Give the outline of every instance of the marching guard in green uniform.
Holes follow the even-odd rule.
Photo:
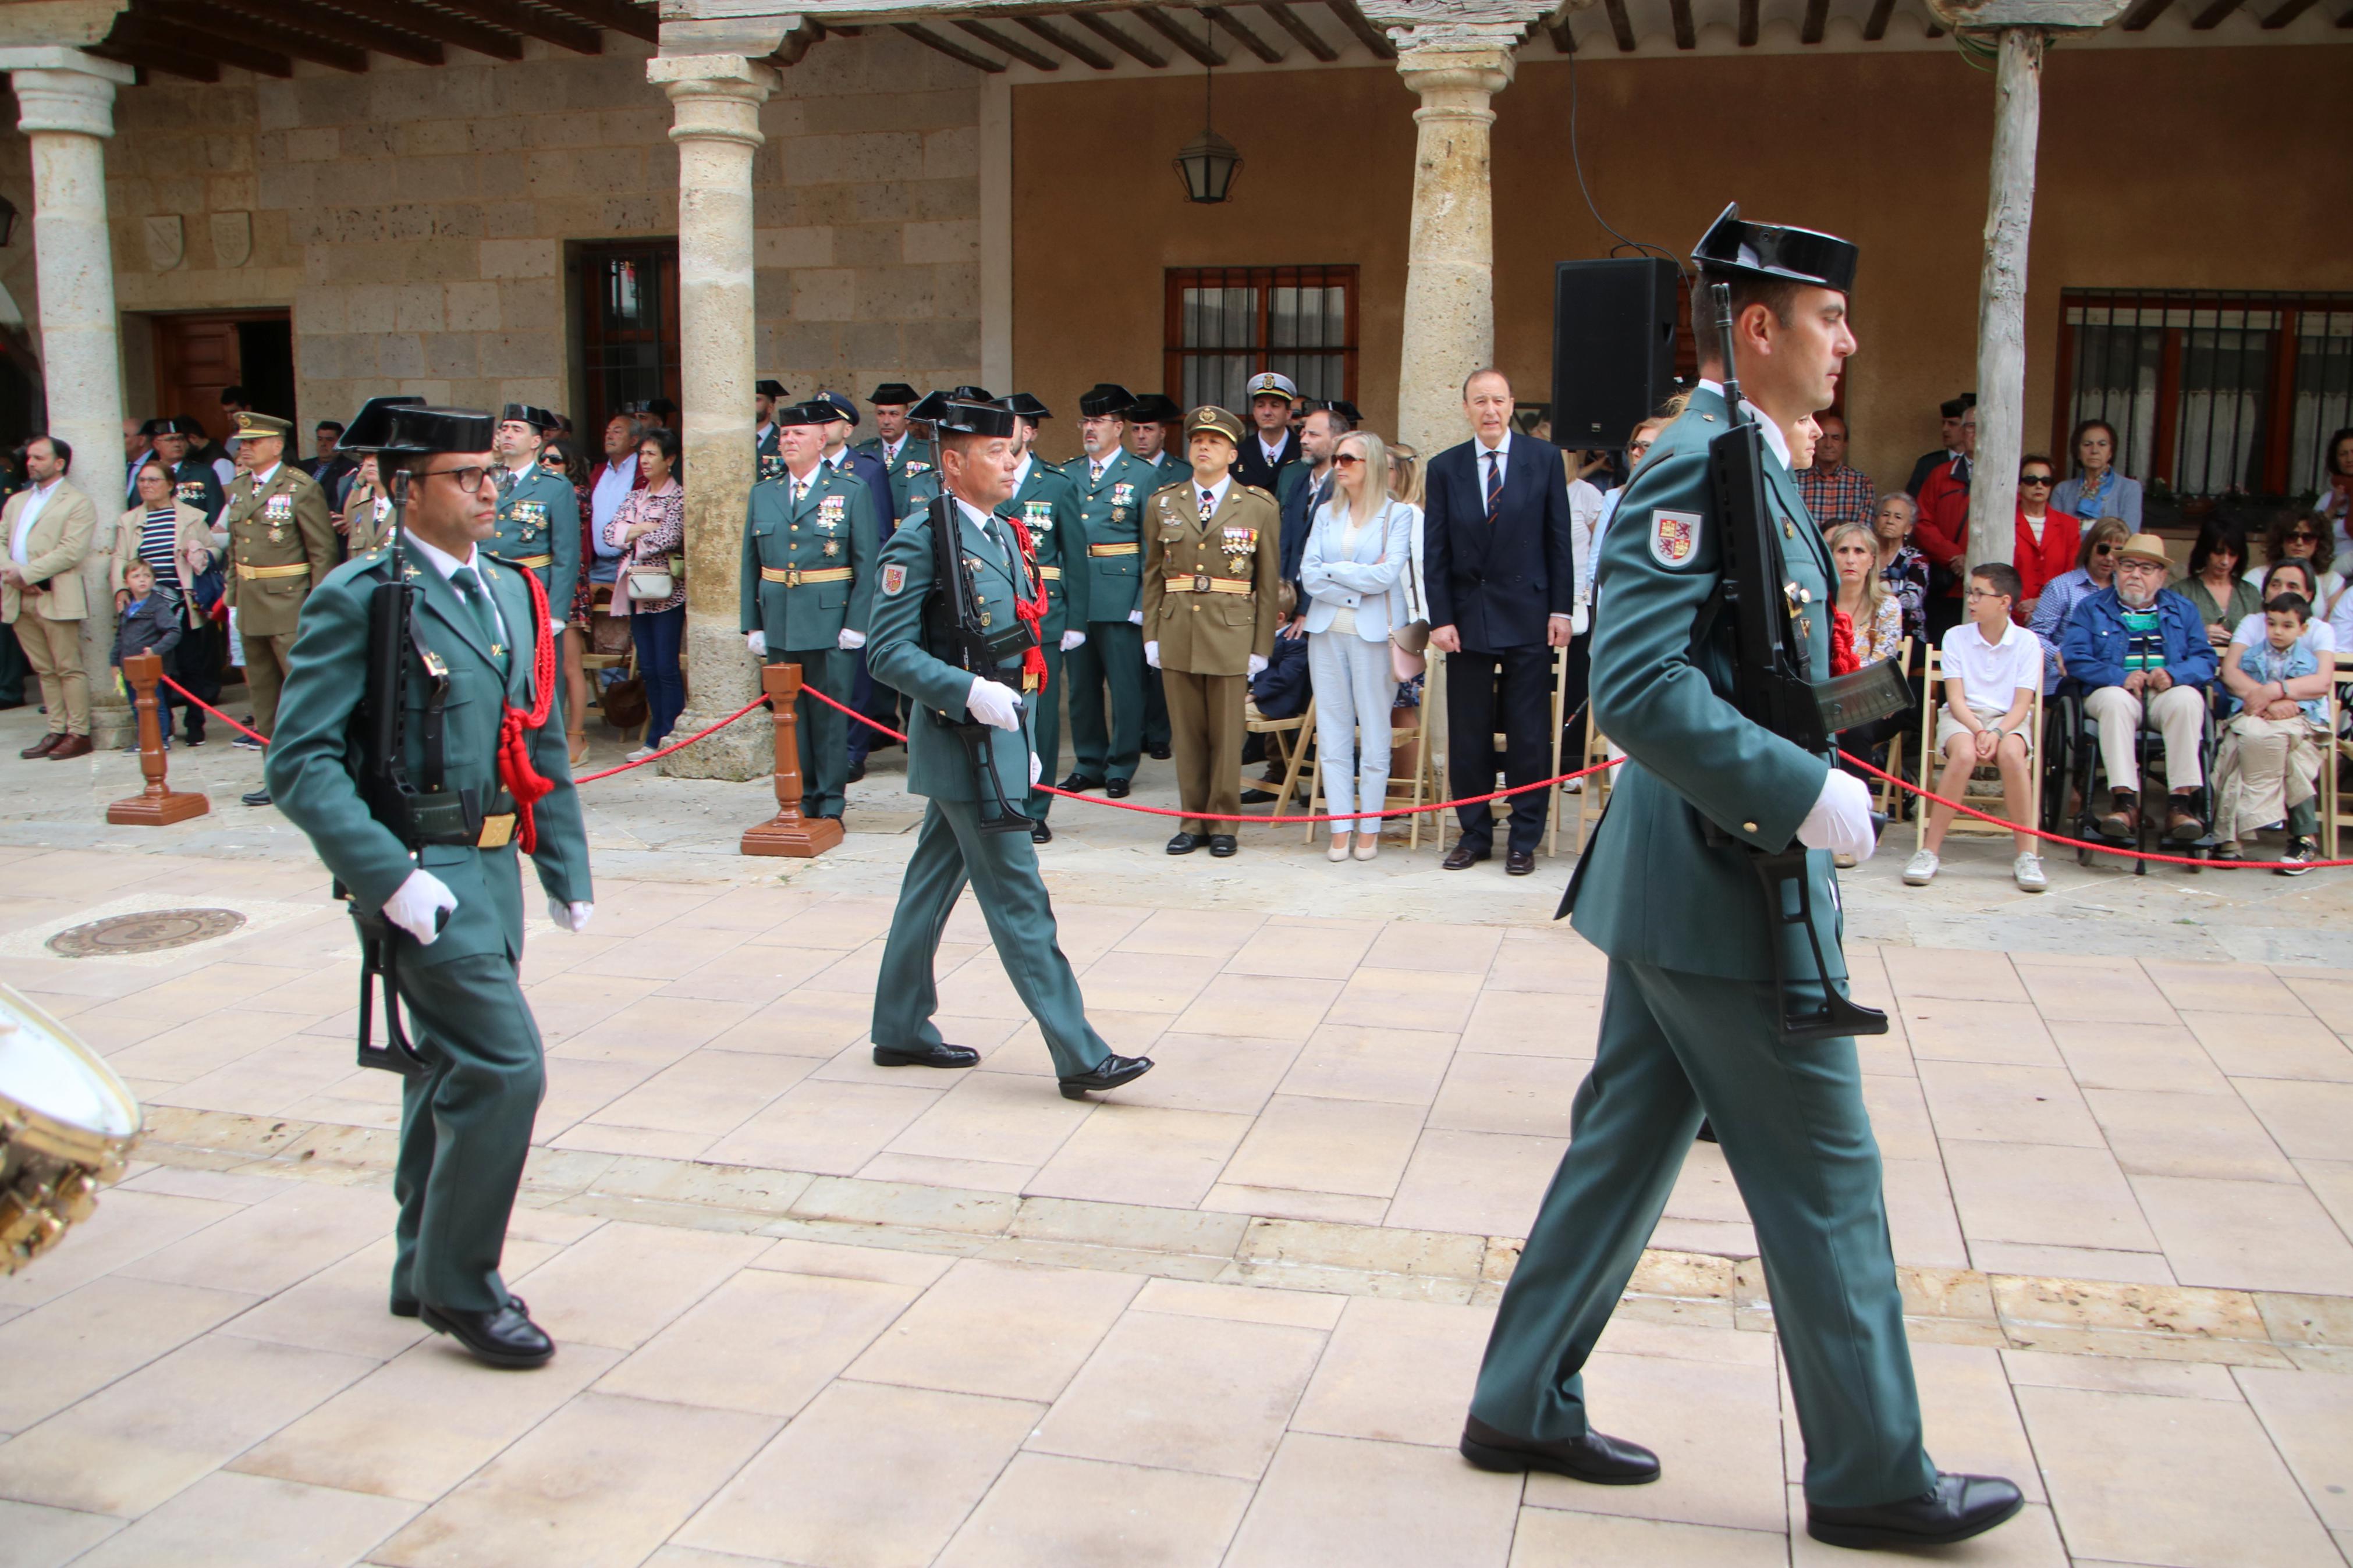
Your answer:
[[[849,653],[866,645],[879,525],[866,482],[823,461],[824,426],[839,416],[830,404],[809,402],[779,408],[776,416],[782,471],[752,486],[744,536],[739,625],[754,655],[767,663],[798,663],[807,684],[840,702],[849,702],[855,668]],[[845,714],[804,694],[796,704],[803,815],[840,818],[849,769]]]
[[[1034,603],[1038,585],[1011,531],[991,514],[1014,495],[1014,414],[1004,405],[935,395],[918,405],[918,417],[934,418],[941,447],[944,498],[905,519],[882,552],[869,660],[872,678],[908,695],[916,709],[910,727],[908,791],[928,798],[925,815],[904,876],[878,978],[871,1038],[877,1065],[965,1068],[979,1061],[978,1051],[945,1042],[933,1020],[938,1003],[934,969],[937,946],[955,903],[969,880],[1008,976],[1040,1028],[1066,1099],[1116,1088],[1151,1069],[1149,1058],[1117,1056],[1087,1022],[1078,981],[1057,941],[1054,916],[1017,797],[1041,775],[1028,729],[1034,707],[1051,692],[1029,688],[1019,639],[1004,639],[1011,657],[993,664],[964,650],[954,630],[960,615],[987,633],[1022,626],[1018,604]],[[953,525],[973,603],[953,605],[940,576],[934,530]]]
[[[1873,847],[1868,792],[1858,779],[1747,717],[1736,703],[1736,608],[1725,605],[1725,523],[1711,488],[1709,442],[1729,428],[1721,349],[1703,332],[1699,387],[1632,478],[1603,546],[1590,694],[1598,724],[1629,756],[1562,906],[1610,962],[1594,1065],[1575,1098],[1572,1138],[1499,1306],[1461,1447],[1485,1469],[1550,1471],[1599,1484],[1646,1483],[1660,1473],[1651,1451],[1591,1429],[1580,1374],[1661,1215],[1703,1116],[1711,1123],[1755,1225],[1804,1443],[1810,1533],[1851,1547],[1946,1545],[1992,1527],[2019,1510],[2020,1492],[2008,1480],[1937,1473],[1926,1452],[1874,1142],[1851,1035],[1811,1037],[1786,1029],[1777,973],[1797,1001],[1845,993],[1833,852],[1868,858]],[[1788,467],[1787,428],[1831,403],[1844,359],[1856,346],[1845,315],[1856,249],[1826,235],[1741,223],[1732,208],[1699,244],[1703,286],[1729,285],[1739,381],[1760,417],[1767,515],[1783,537],[1790,631],[1828,670],[1838,577]],[[1814,937],[1769,906],[1751,856],[1803,844]],[[1774,882],[1779,903],[1798,889]]]
[[[546,592],[555,635],[561,636],[569,614],[581,565],[578,497],[567,476],[543,468],[538,459],[549,433],[559,427],[554,415],[546,409],[510,402],[501,413],[494,443],[501,459],[497,530],[489,547],[492,554],[537,575]]]
[[[1033,719],[1034,742],[1044,777],[1052,775],[1060,762],[1061,721],[1060,688],[1068,653],[1085,643],[1090,578],[1077,490],[1062,471],[1045,462],[1025,439],[1017,466],[1014,494],[997,508],[997,516],[1019,519],[1031,538],[1038,574],[1048,596],[1048,611],[1040,628],[1040,647],[1045,663],[1044,690],[1055,695],[1041,700]],[[1052,833],[1046,818],[1054,797],[1034,784],[1028,791],[1025,809],[1033,821],[1031,838],[1039,845],[1051,841]]]
[[[504,1237],[543,1086],[543,1042],[517,974],[525,928],[518,848],[531,854],[554,923],[577,932],[593,913],[586,838],[567,765],[551,638],[529,574],[487,552],[497,518],[490,414],[375,403],[351,424],[346,443],[408,470],[405,541],[356,557],[327,576],[303,614],[266,770],[271,790],[351,900],[364,947],[417,1026],[403,1101],[394,1190],[399,1205],[389,1310],[420,1319],[493,1366],[538,1366],[555,1348],[499,1275]],[[369,786],[371,720],[387,703],[401,714],[399,765],[415,794],[393,810]],[[404,581],[413,588],[406,626],[392,624],[405,695],[396,693],[392,667],[371,658],[371,608],[380,585]],[[521,714],[523,763],[501,746],[505,714]]]
[[[282,459],[290,422],[269,416],[242,410],[237,415],[237,468],[218,524],[229,536],[224,595],[233,612],[255,716],[254,729],[267,741],[274,736],[280,695],[304,603],[340,563],[343,549],[322,489],[308,475]],[[266,785],[241,797],[249,807],[270,805],[272,797]],[[241,738],[233,744],[250,749],[259,743]]]
[[[855,445],[854,449],[882,461],[893,492],[895,515],[904,518],[911,508],[911,485],[930,468],[927,446],[911,434],[909,412],[920,395],[905,383],[892,382],[877,386],[869,400],[874,409],[877,435]]]
[[[1134,399],[1123,386],[1100,383],[1081,397],[1082,454],[1063,468],[1079,492],[1091,574],[1085,641],[1066,656],[1067,696],[1074,758],[1073,770],[1060,786],[1071,792],[1103,788],[1114,799],[1126,796],[1146,745],[1146,671],[1144,658],[1141,606],[1142,527],[1146,501],[1162,484],[1159,470],[1124,449],[1125,415]]]

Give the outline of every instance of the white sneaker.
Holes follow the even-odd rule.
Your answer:
[[[1908,863],[1903,874],[1903,880],[1905,885],[1917,887],[1928,885],[1936,874],[1940,862],[1937,853],[1924,848],[1916,853]]]
[[[2031,853],[2025,853],[2016,856],[2013,868],[2014,880],[2021,890],[2037,893],[2046,891],[2049,884],[2039,856]]]
[[[640,763],[652,756],[659,748],[651,746],[642,746],[626,755],[625,761],[630,763]]]

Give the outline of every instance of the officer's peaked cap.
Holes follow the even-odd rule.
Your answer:
[[[1097,384],[1080,397],[1079,405],[1082,416],[1089,418],[1128,415],[1136,406],[1137,401],[1125,388],[1115,384],[1105,383]]]
[[[490,450],[497,419],[484,411],[427,406],[421,396],[382,396],[368,401],[351,421],[339,447],[346,450],[401,456],[445,452],[480,452]]]
[[[834,410],[833,418],[848,422],[854,427],[862,421],[851,399],[839,392],[821,390],[812,395],[811,402],[826,405]]]
[[[1693,258],[1709,271],[1728,271],[1797,282],[1850,293],[1859,257],[1859,248],[1851,242],[1817,231],[1743,221],[1736,202],[1727,206],[1698,243]]]

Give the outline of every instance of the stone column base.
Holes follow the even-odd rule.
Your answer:
[[[757,668],[731,618],[719,626],[698,618],[691,607],[682,655],[692,683],[688,706],[670,731],[675,738],[690,735],[721,721],[760,694]],[[745,782],[772,775],[774,763],[772,722],[757,710],[711,736],[662,759],[656,766],[665,776]]]

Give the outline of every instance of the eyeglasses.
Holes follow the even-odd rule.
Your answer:
[[[2052,476],[2047,474],[2029,474],[2021,476],[2020,484],[2047,487],[2053,483]]]
[[[462,468],[423,471],[417,478],[449,477],[454,480],[461,491],[471,492],[480,490],[486,479],[493,473],[492,468],[481,466],[470,466]]]
[[[2318,539],[2317,533],[2310,531],[2292,531],[2284,536],[2287,542],[2305,542],[2316,543]]]
[[[2105,558],[2114,553],[2115,547],[2109,543],[2101,543],[2094,546],[2094,554]]]
[[[1971,586],[1966,590],[1965,598],[1971,601],[1992,598],[2005,598],[2010,596],[1991,589]]]
[[[2168,569],[2165,564],[2141,557],[2129,557],[2122,560],[2118,565],[2118,571],[2136,571],[2158,574],[2163,574]]]
[[[1356,454],[1342,453],[1335,456],[1331,460],[1335,466],[1360,466],[1366,459]]]

